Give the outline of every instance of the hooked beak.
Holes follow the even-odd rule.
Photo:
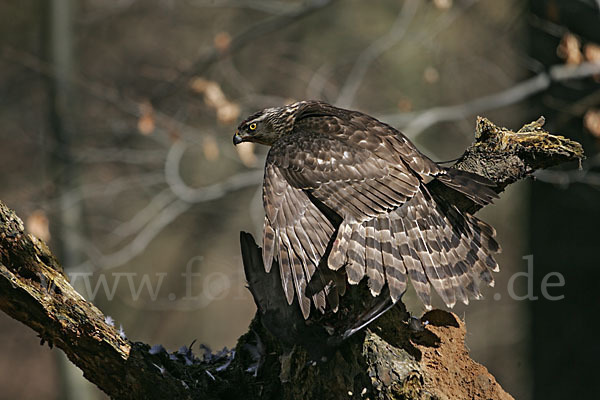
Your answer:
[[[240,135],[239,131],[236,131],[235,135],[233,137],[233,144],[236,145],[240,144],[240,143],[244,142],[244,137],[241,135]]]

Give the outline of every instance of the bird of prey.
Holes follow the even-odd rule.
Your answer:
[[[424,155],[398,130],[363,113],[339,108],[320,101],[300,101],[283,107],[267,108],[252,115],[240,124],[233,138],[233,143],[254,142],[271,146],[266,159],[263,188],[263,200],[265,212],[263,239],[263,260],[266,271],[270,271],[274,259],[278,261],[283,289],[290,305],[297,296],[304,317],[308,319],[311,309],[311,297],[316,309],[323,311],[328,303],[336,303],[330,293],[343,294],[346,283],[357,284],[366,277],[371,294],[378,297],[384,290],[395,304],[406,290],[408,276],[425,307],[431,309],[430,284],[449,308],[459,300],[467,305],[470,297],[479,298],[481,282],[493,286],[492,272],[498,272],[498,266],[492,255],[500,250],[492,227],[431,193],[425,183],[435,179],[479,204],[487,204],[497,197],[492,182],[478,175],[440,166]],[[315,276],[324,281],[318,292],[307,294],[307,285]],[[344,280],[336,279],[343,272]]]

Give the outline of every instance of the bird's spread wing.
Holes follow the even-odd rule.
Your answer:
[[[284,177],[280,168],[272,163],[267,163],[265,173],[263,190],[264,206],[266,214],[263,236],[263,260],[267,273],[271,268],[273,257],[279,259],[280,273],[285,294],[290,305],[294,299],[294,290],[297,294],[300,306],[305,318],[310,314],[310,301],[304,294],[308,282],[318,265],[331,237],[334,232],[334,228],[330,222],[309,199],[306,193],[300,189],[292,187]],[[325,293],[321,292],[313,296],[314,305],[322,310],[325,306]]]
[[[309,312],[310,302],[304,295],[305,286],[317,267],[334,232],[334,228],[330,222],[311,201],[313,197],[341,216],[346,221],[357,223],[367,221],[396,208],[413,196],[419,188],[420,180],[400,160],[395,164],[375,156],[368,150],[353,146],[335,138],[302,132],[290,135],[272,147],[267,160],[263,192],[266,215],[264,232],[263,251],[265,267],[270,268],[273,256],[279,259],[283,286],[289,301],[293,301],[294,289],[298,295],[303,312]],[[315,305],[323,300],[315,299]]]
[[[293,187],[308,192],[347,221],[362,222],[396,208],[407,201],[418,191],[421,182],[417,174],[408,167],[400,158],[389,160],[380,157],[369,149],[332,137],[304,132],[299,132],[290,135],[281,140],[271,149],[270,156],[267,161],[278,167],[286,181]]]
[[[264,244],[265,265],[270,265],[273,254],[280,259],[284,288],[290,302],[293,297],[293,281],[306,317],[311,302],[303,296],[306,283],[316,268],[335,229],[310,199],[320,202],[343,218],[328,259],[328,267],[335,270],[345,266],[348,281],[354,285],[366,276],[373,296],[379,295],[387,282],[393,302],[406,290],[406,276],[410,276],[417,293],[427,307],[431,305],[429,283],[433,286],[448,306],[452,307],[458,299],[467,303],[469,296],[479,297],[478,280],[493,284],[490,272],[498,268],[490,253],[498,250],[492,228],[470,215],[461,213],[451,206],[436,204],[423,182],[429,177],[442,177],[442,182],[464,193],[475,201],[487,202],[496,195],[483,181],[466,186],[458,182],[465,176],[457,174],[456,179],[419,152],[406,138],[392,128],[362,114],[350,114],[342,118],[323,116],[298,121],[295,131],[280,138],[272,147],[267,158],[264,193],[266,216]]]

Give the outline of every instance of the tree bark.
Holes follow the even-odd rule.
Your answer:
[[[386,399],[443,399],[466,398],[511,399],[485,368],[471,360],[464,346],[465,324],[455,315],[438,309],[423,315],[424,326],[411,320],[400,302],[366,328],[344,340],[339,335],[347,322],[343,312],[312,316],[305,323],[296,304],[287,307],[275,268],[268,274],[264,272],[259,249],[250,235],[242,233],[242,251],[247,279],[258,309],[247,333],[240,338],[235,350],[214,354],[207,350],[201,359],[185,348],[170,354],[161,347],[153,347],[121,337],[115,328],[95,306],[81,297],[70,285],[59,264],[42,241],[24,232],[23,222],[0,202],[0,309],[37,331],[42,340],[63,350],[72,362],[82,369],[85,377],[113,398],[122,399],[156,398],[207,399],[327,399],[353,398]],[[584,153],[578,143],[543,132],[543,119],[527,125],[517,132],[498,127],[482,117],[477,123],[476,140],[453,167],[484,175],[495,182],[499,193],[509,184],[525,177],[535,170],[582,158]],[[339,308],[358,313],[379,304],[377,299],[362,295],[366,285],[351,286]],[[478,208],[466,198],[433,181],[430,188],[435,194],[455,203],[462,210],[475,212]]]
[[[52,150],[46,160],[47,169],[55,183],[53,196],[60,199],[60,205],[52,210],[53,229],[52,240],[58,255],[66,267],[80,264],[84,258],[84,254],[73,239],[82,236],[84,229],[83,207],[81,202],[72,202],[70,197],[79,192],[78,175],[78,164],[74,161],[72,149],[77,140],[77,117],[78,113],[77,88],[70,82],[76,74],[74,35],[74,26],[77,19],[77,4],[72,0],[55,0],[44,5],[43,20],[48,62],[53,66],[54,74],[45,78],[47,97],[47,117]],[[56,362],[61,380],[62,391],[65,400],[90,400],[97,396],[97,389],[83,378],[75,366],[59,353]]]

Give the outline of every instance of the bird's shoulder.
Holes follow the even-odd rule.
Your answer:
[[[394,128],[366,114],[356,111],[338,109],[333,112],[324,113],[321,115],[309,115],[296,121],[294,125],[293,131],[305,135],[321,137],[336,141],[342,142],[352,146],[373,151],[377,151],[378,149],[386,139],[395,138],[404,139],[404,135]]]
[[[399,130],[364,113],[336,108],[332,106],[323,106],[318,108],[313,107],[310,111],[297,118],[291,131],[280,138],[272,147],[267,158],[267,164],[273,164],[280,168],[304,174],[318,172],[332,178],[338,179],[342,176],[356,178],[360,175],[359,170],[368,169],[372,175],[380,176],[380,172],[387,173],[390,167],[408,173],[413,173],[423,177],[441,173],[443,169],[423,154]]]
[[[366,114],[359,112],[329,107],[322,110],[305,115],[301,115],[295,122],[292,130],[277,140],[270,150],[267,162],[279,162],[294,157],[304,158],[310,155],[328,157],[344,155],[347,162],[363,162],[365,157],[377,157],[393,162],[400,162],[400,158],[407,157],[420,156],[420,152],[415,147],[400,131]]]
[[[337,122],[327,117],[319,117],[319,121],[309,121],[277,140],[268,152],[266,164],[287,170],[298,171],[310,170],[325,173],[331,173],[335,171],[341,171],[344,167],[364,163],[370,158],[374,157],[371,151],[365,147],[354,144],[332,127]]]

